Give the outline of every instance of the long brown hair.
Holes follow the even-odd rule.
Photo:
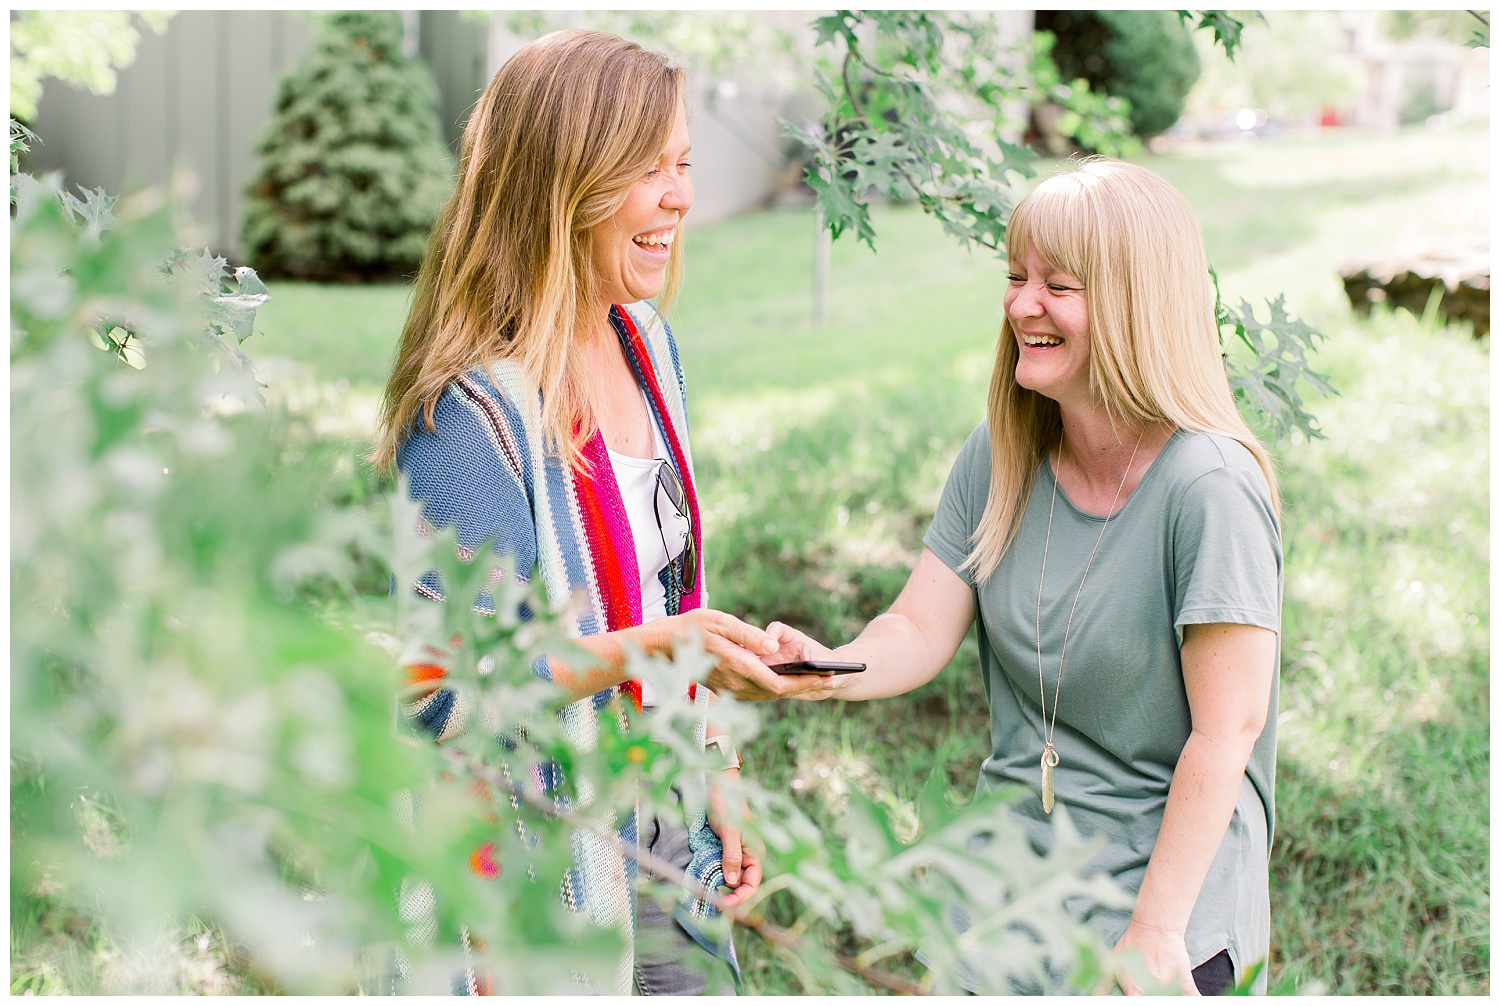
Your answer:
[[[1240,442],[1258,461],[1279,512],[1278,481],[1270,456],[1239,414],[1223,366],[1216,322],[1214,294],[1202,234],[1189,203],[1167,180],[1143,167],[1096,156],[1071,164],[1038,185],[1014,209],[1007,228],[1007,258],[1014,263],[1031,251],[1081,280],[1087,293],[1090,347],[1089,388],[1111,417],[1132,425],[1167,422],[1183,430],[1220,434]],[[1008,316],[1001,325],[987,408],[992,465],[987,503],[966,565],[984,579],[991,575],[1017,533],[1038,465],[1062,435],[1061,411],[1055,400],[1020,386],[1014,377],[1020,354]]]
[[[684,71],[665,56],[613,35],[588,29],[564,29],[538,38],[515,53],[493,77],[465,125],[457,184],[435,226],[414,287],[413,301],[381,407],[381,431],[371,461],[383,471],[393,464],[399,446],[419,420],[434,432],[434,407],[445,385],[470,367],[513,358],[541,392],[543,434],[575,465],[581,448],[597,428],[580,354],[600,298],[591,249],[592,231],[621,208],[633,185],[645,175],[667,142],[684,89]],[[680,241],[674,241],[662,307],[670,300],[680,271]]]

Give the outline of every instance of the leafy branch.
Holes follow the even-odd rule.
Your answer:
[[[1012,976],[1028,974],[1042,952],[1060,968],[1094,940],[1060,906],[1074,896],[1116,905],[1123,896],[1109,881],[1079,877],[1098,845],[1063,828],[1050,856],[1037,856],[1018,824],[1001,813],[1011,794],[981,798],[960,809],[949,804],[943,779],[936,777],[920,800],[921,837],[900,841],[889,812],[855,794],[846,826],[824,833],[784,794],[768,792],[746,780],[725,780],[727,804],[748,803],[751,815],[739,824],[764,850],[767,882],[756,901],[728,912],[801,977],[809,992],[837,990],[850,974],[876,987],[903,993],[959,990],[960,974],[983,989],[1002,990]],[[714,762],[691,739],[697,710],[685,698],[689,682],[702,680],[712,664],[702,653],[685,650],[671,661],[633,656],[629,672],[652,684],[662,703],[645,715],[602,709],[591,745],[582,749],[558,728],[556,690],[532,674],[537,656],[565,647],[534,587],[486,542],[461,553],[449,531],[419,536],[398,534],[386,547],[396,583],[425,574],[447,603],[397,598],[389,649],[400,664],[419,659],[444,669],[443,684],[466,715],[462,727],[439,747],[451,791],[487,793],[486,803],[502,814],[474,836],[492,843],[500,872],[490,883],[511,884],[527,875],[507,864],[536,864],[539,850],[571,847],[568,831],[581,829],[672,884],[721,905],[721,898],[618,837],[618,821],[635,811],[669,807],[674,786],[687,806],[705,805],[703,776]],[[536,934],[517,932],[495,913],[493,894],[474,902],[457,888],[448,895],[466,899],[454,914],[496,946],[499,931],[513,954],[537,940]],[[754,735],[756,708],[724,697],[715,704],[715,719],[740,738]],[[934,962],[927,978],[913,981],[879,966],[893,954],[918,949]],[[804,906],[801,919],[790,927],[775,925],[760,910],[779,889]],[[812,933],[815,926],[851,927],[866,949],[851,953]],[[392,497],[392,524],[397,530],[418,519],[413,503]],[[1019,911],[1045,939],[1041,949],[1009,927]],[[473,595],[482,598],[474,607],[452,602]],[[955,915],[973,921],[957,930],[949,922]],[[529,845],[508,841],[515,834],[529,835]],[[499,900],[527,897],[524,887]],[[540,776],[527,766],[550,765]]]
[[[1244,23],[1226,10],[1205,10],[1196,12],[1188,10],[1178,10],[1179,22],[1186,24],[1196,19],[1193,28],[1211,31],[1214,36],[1214,41],[1223,48],[1227,57],[1233,62],[1236,49],[1240,46]],[[1265,19],[1259,12],[1254,12],[1258,18]]]
[[[1471,48],[1488,48],[1490,44],[1490,23],[1489,18],[1485,12],[1471,10],[1467,12],[1480,22],[1480,27],[1475,29],[1472,36],[1465,44]]]
[[[1307,357],[1326,336],[1288,313],[1283,295],[1267,301],[1270,317],[1265,323],[1256,319],[1253,306],[1243,299],[1237,309],[1225,303],[1219,293],[1217,274],[1213,274],[1216,296],[1216,317],[1222,344],[1235,339],[1255,355],[1248,365],[1229,354],[1227,345],[1224,356],[1231,389],[1242,404],[1264,417],[1272,436],[1286,437],[1295,429],[1312,440],[1324,437],[1315,419],[1306,409],[1301,387],[1304,382],[1323,394],[1338,394],[1326,376],[1315,370]]]
[[[1032,151],[1004,139],[1005,102],[1015,96],[1015,70],[1004,66],[1008,56],[992,17],[919,11],[841,11],[813,21],[818,45],[843,46],[836,74],[818,73],[817,85],[829,106],[820,128],[783,122],[784,129],[802,142],[812,160],[805,179],[817,195],[828,227],[835,238],[848,229],[873,249],[874,234],[868,200],[871,193],[901,202],[915,201],[954,238],[998,252],[1003,246],[1005,220],[1012,205],[1009,174],[1031,175]],[[957,95],[964,100],[958,112],[944,109],[941,98]],[[868,47],[861,39],[862,31],[874,39]]]
[[[796,955],[810,952],[806,937],[776,925],[747,906],[724,907],[724,895],[707,887],[670,862],[656,856],[638,844],[622,842],[616,833],[575,812],[558,809],[555,802],[517,786],[499,770],[458,750],[444,750],[445,760],[454,773],[473,777],[498,792],[509,792],[533,809],[572,828],[588,832],[659,879],[666,881],[677,891],[692,893],[705,899],[732,921],[752,931],[783,954]],[[840,952],[833,955],[838,966],[876,987],[907,995],[930,995],[930,990],[922,984],[871,966],[859,957]]]
[[[1036,33],[1024,73],[1012,62],[981,55],[1002,49],[993,19],[956,13],[842,10],[813,21],[818,45],[842,51],[836,74],[820,73],[819,86],[829,106],[821,128],[782,124],[805,145],[811,161],[804,179],[816,194],[827,227],[835,238],[848,231],[874,249],[875,233],[870,214],[871,197],[916,203],[963,245],[975,244],[1003,255],[1006,223],[1013,207],[1012,176],[1031,177],[1034,152],[1003,140],[1006,102],[1043,96],[1064,108],[1059,130],[1094,149],[1119,156],[1140,147],[1129,131],[1128,104],[1090,90],[1087,81],[1062,82],[1050,51],[1056,40],[1048,33]],[[1231,386],[1242,406],[1265,417],[1266,427],[1277,437],[1298,429],[1310,438],[1321,435],[1303,400],[1302,386],[1329,394],[1328,378],[1313,369],[1309,356],[1321,334],[1289,315],[1281,298],[1271,303],[1271,320],[1259,323],[1248,305],[1233,310],[1219,297],[1216,308],[1220,329],[1255,354],[1249,363],[1225,356]],[[1226,11],[1198,11],[1195,27],[1211,31],[1231,59],[1239,47],[1244,23]],[[1184,23],[1195,13],[1180,11]]]

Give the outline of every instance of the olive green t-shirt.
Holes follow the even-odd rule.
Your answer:
[[[1044,724],[1038,676],[1037,605],[1044,546],[1048,549],[1040,618],[1040,641],[1048,713],[1056,695],[1059,658],[1069,618],[1091,551],[1100,543],[1073,615],[1053,742],[1061,760],[1055,771],[1055,795],[1082,833],[1105,832],[1107,844],[1094,861],[1129,891],[1138,891],[1157,838],[1176,762],[1191,731],[1180,657],[1182,628],[1195,623],[1243,623],[1280,631],[1282,564],[1280,527],[1264,475],[1247,449],[1231,438],[1178,431],[1169,441],[1099,538],[1104,517],[1079,510],[1058,491],[1048,547],[1047,525],[1055,482],[1049,461],[1040,464],[1018,535],[990,578],[977,585],[972,570],[959,573],[975,588],[981,671],[990,708],[992,754],[982,763],[979,790],[1019,782],[1034,794],[1014,807],[1039,849],[1050,849],[1051,824],[1039,800]],[[1272,832],[1277,686],[1274,676],[1269,715],[1240,785],[1235,812],[1201,889],[1187,930],[1187,949],[1194,968],[1227,948],[1238,978],[1269,951],[1268,837]],[[987,426],[981,425],[966,441],[952,469],[924,544],[956,572],[966,559],[987,498],[991,461]],[[1096,906],[1084,913],[1113,946],[1128,923],[1129,914]]]

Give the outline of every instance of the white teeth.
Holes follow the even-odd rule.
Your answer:
[[[671,238],[671,231],[659,233],[638,236],[633,239],[637,244],[653,247],[663,245],[669,245]]]
[[[1062,344],[1062,340],[1052,337],[1023,335],[1023,342],[1028,346],[1053,346]]]

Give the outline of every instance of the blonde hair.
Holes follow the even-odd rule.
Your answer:
[[[1138,165],[1097,157],[1070,163],[1039,185],[1016,206],[1007,228],[1007,258],[1015,263],[1031,252],[1082,281],[1088,306],[1090,351],[1089,382],[1091,393],[1111,418],[1132,427],[1163,422],[1188,431],[1219,434],[1236,440],[1249,450],[1264,473],[1279,512],[1278,483],[1270,456],[1239,414],[1224,369],[1215,314],[1215,298],[1202,236],[1194,213],[1184,197],[1162,177]],[[992,467],[985,511],[973,536],[974,550],[964,565],[988,579],[1017,534],[1039,464],[1062,437],[1061,413],[1057,402],[1017,384],[1015,375],[1020,353],[1008,316],[1002,323],[987,405]]]
[[[466,123],[456,186],[435,226],[414,287],[413,300],[382,404],[380,437],[371,458],[377,469],[387,469],[418,420],[435,432],[434,407],[444,387],[470,367],[513,358],[541,393],[543,431],[572,465],[581,464],[581,448],[598,428],[581,355],[601,295],[592,252],[592,232],[616,213],[666,145],[684,89],[685,71],[665,56],[613,35],[587,29],[565,29],[542,36],[517,51],[493,77]],[[670,301],[680,273],[681,242],[673,241],[662,308]]]

